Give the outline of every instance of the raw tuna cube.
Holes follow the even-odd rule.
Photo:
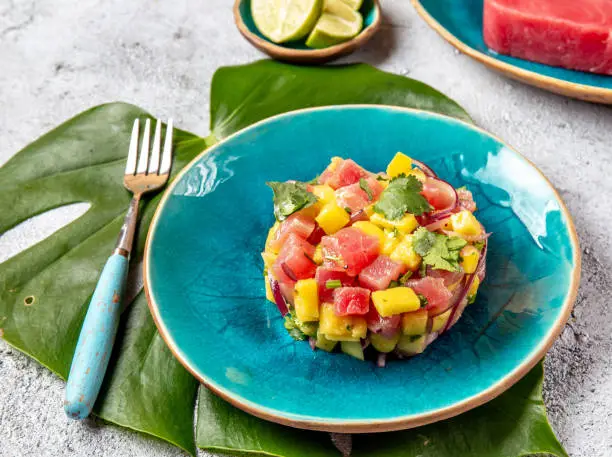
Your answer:
[[[334,310],[337,316],[356,315],[363,315],[368,313],[370,300],[370,290],[359,287],[344,287],[335,289],[334,294]]]
[[[338,271],[332,270],[322,267],[318,267],[315,276],[318,284],[319,300],[321,303],[326,302],[333,302],[334,289],[326,286],[327,281],[339,280],[344,287],[353,285],[355,281],[354,277],[350,276],[343,271]]]
[[[447,288],[452,288],[458,285],[460,281],[464,278],[465,274],[463,271],[456,272],[452,272],[444,270],[434,269],[428,266],[427,271],[427,276],[434,278],[441,278]]]
[[[381,317],[375,306],[370,306],[366,318],[368,329],[372,332],[379,333],[388,338],[393,337],[399,329],[401,319],[401,315],[396,315],[388,317]]]
[[[612,2],[608,0],[484,0],[484,41],[489,48],[499,53],[550,65],[591,72],[612,75]]]
[[[277,258],[272,267],[272,272],[275,278],[281,283],[293,283],[300,279],[306,279],[314,277],[316,269],[316,265],[312,260],[315,248],[307,242],[294,233],[290,233],[282,247]]]
[[[369,265],[363,269],[359,275],[359,280],[361,285],[373,291],[379,290],[383,290],[389,287],[390,282],[398,279],[398,277],[406,271],[406,266],[403,264],[392,260],[388,257],[384,255],[380,255]]]
[[[451,305],[452,292],[444,285],[444,280],[440,278],[425,277],[420,279],[410,280],[406,281],[406,286],[411,288],[418,294],[422,295],[426,298],[428,303],[426,308],[430,315],[436,315],[448,309]]]
[[[365,191],[360,186],[359,182],[340,188],[335,192],[338,205],[343,208],[349,208],[353,214],[376,201],[383,189],[383,188],[379,181],[372,177],[365,178],[365,179],[372,193],[372,199],[370,199]]]
[[[315,222],[313,219],[309,218],[302,214],[294,213],[281,223],[273,238],[269,241],[268,246],[271,250],[276,251],[280,249],[287,238],[292,233],[294,233],[303,239],[307,239],[313,232],[315,228]]]
[[[338,159],[331,164],[321,175],[318,180],[320,184],[327,184],[334,189],[350,185],[358,182],[360,178],[365,178],[370,174],[351,159],[344,160],[342,159]]]
[[[379,239],[373,236],[367,235],[357,228],[347,227],[330,236],[326,236],[322,238],[321,243],[324,260],[324,266],[329,269],[346,272],[349,276],[356,276],[368,265],[375,260],[379,253],[380,245]]]

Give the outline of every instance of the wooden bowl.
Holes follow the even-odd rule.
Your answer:
[[[379,30],[382,20],[382,15],[379,0],[365,0],[359,11],[362,15],[364,20],[364,26],[361,32],[351,40],[323,49],[311,49],[305,46],[304,39],[298,41],[279,44],[273,43],[261,34],[255,25],[251,15],[250,0],[236,0],[234,6],[234,16],[236,25],[243,36],[253,45],[274,59],[288,62],[306,64],[320,64],[328,62],[353,52],[366,43]]]

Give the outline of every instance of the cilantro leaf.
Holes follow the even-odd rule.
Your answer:
[[[415,252],[421,256],[425,256],[431,249],[435,243],[436,239],[436,234],[427,230],[427,229],[423,227],[419,227],[414,233],[412,239],[412,244]]]
[[[359,181],[359,185],[362,190],[366,193],[369,201],[373,201],[373,193],[368,183],[364,178],[360,178]]]
[[[424,263],[431,266],[435,269],[440,269],[450,271],[459,271],[458,261],[458,251],[449,251],[446,241],[448,237],[439,234],[435,234],[436,238],[434,245],[432,247],[423,258]],[[451,252],[457,253],[454,257]]]
[[[390,220],[396,220],[400,219],[408,212],[416,215],[420,215],[430,210],[430,206],[426,199],[420,193],[423,187],[421,182],[413,176],[401,175],[392,179],[387,187],[382,193],[379,200],[374,206],[374,211],[383,215]]]
[[[450,238],[449,238],[447,242],[447,246],[449,250],[460,250],[465,246],[467,245],[467,241],[459,237],[455,236]]]
[[[274,213],[277,220],[282,221],[292,214],[317,202],[317,197],[313,194],[307,191],[306,184],[299,182],[267,182],[266,184],[272,188],[274,195],[273,199],[274,205]]]
[[[435,269],[447,270],[453,272],[460,271],[459,260],[459,251],[468,243],[460,237],[449,237],[445,235],[431,232],[421,226],[414,234],[412,239],[413,247],[418,254],[422,257],[424,265],[428,265]]]

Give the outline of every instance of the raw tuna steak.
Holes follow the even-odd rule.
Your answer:
[[[489,48],[499,53],[550,65],[591,72],[612,75],[612,0],[484,0],[484,41]]]

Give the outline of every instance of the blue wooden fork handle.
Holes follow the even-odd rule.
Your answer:
[[[81,330],[75,351],[66,387],[64,409],[69,418],[82,419],[90,414],[100,389],[110,357],[120,318],[129,264],[129,254],[131,250],[136,224],[140,195],[134,195],[119,236],[116,249],[106,262],[90,302]]]
[[[119,253],[115,253],[107,260],[91,300],[81,331],[75,351],[66,388],[64,407],[67,415],[74,419],[83,419],[89,415],[101,386],[111,353],[119,322],[123,295],[126,282],[129,261],[127,257]]]

